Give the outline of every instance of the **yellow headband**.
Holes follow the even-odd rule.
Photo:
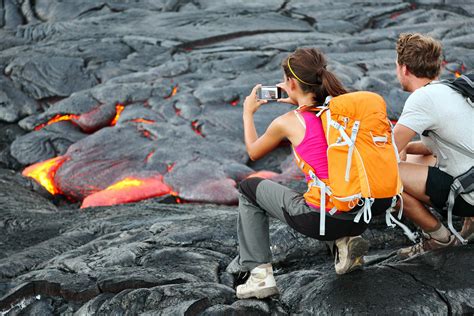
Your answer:
[[[299,78],[292,69],[290,65],[290,58],[292,57],[289,57],[287,61],[287,64],[290,71],[297,80],[304,84],[312,86],[318,85],[319,84],[314,84],[306,82]]]

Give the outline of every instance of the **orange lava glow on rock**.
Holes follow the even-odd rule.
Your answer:
[[[252,174],[247,177],[248,178],[258,177],[266,179],[270,179],[278,175],[279,174],[271,171],[261,170],[262,171],[258,171]]]
[[[454,74],[456,78],[459,78],[462,74],[459,72],[455,72]]]
[[[169,172],[171,172],[176,164],[177,163],[170,163],[169,165],[168,163],[167,170]]]
[[[111,126],[117,125],[116,124],[121,114],[124,109],[124,105],[120,104],[117,104],[116,107],[116,114],[114,118],[111,123]]]
[[[239,103],[239,99],[238,98],[230,102],[231,106],[237,106]]]
[[[145,162],[149,161],[149,160],[153,155],[155,152],[154,150],[152,151],[146,156],[145,161]]]
[[[133,119],[132,122],[140,123],[151,124],[155,123],[155,121],[153,120],[149,120],[141,118],[137,119]]]
[[[171,93],[167,96],[166,95],[165,99],[168,99],[172,97],[177,94],[179,87],[177,83],[176,85],[172,87],[172,89]]]
[[[161,196],[168,194],[174,193],[170,187],[163,182],[163,176],[157,176],[159,177],[145,178],[138,178],[128,177],[112,185],[101,191],[90,195],[85,198],[80,208],[100,206],[108,206],[118,204],[129,203],[138,201],[149,198]]]
[[[54,177],[57,171],[62,164],[67,158],[63,156],[58,156],[58,157],[34,164],[24,169],[21,175],[33,178],[45,188],[49,192],[54,195],[60,193],[59,189],[55,185],[54,181]]]
[[[79,118],[79,115],[75,115],[71,114],[63,115],[59,114],[55,116],[46,123],[42,124],[39,125],[34,128],[37,131],[48,125],[50,125],[57,122],[62,121],[70,120]]]
[[[191,127],[195,133],[202,137],[205,137],[202,132],[202,125],[197,121],[199,120],[195,120],[191,122]]]

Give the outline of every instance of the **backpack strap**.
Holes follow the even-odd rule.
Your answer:
[[[452,213],[456,197],[463,193],[469,193],[474,191],[474,165],[468,171],[461,175],[455,178],[451,186],[447,202],[448,226],[451,231],[463,244],[467,244],[467,240],[464,239],[456,230],[453,225],[452,220]]]
[[[461,94],[465,97],[468,104],[472,107],[474,107],[474,72],[469,74],[465,75],[464,74],[457,78],[453,80],[443,80],[432,83],[434,84],[438,83],[439,84],[443,84],[448,86],[454,90]]]
[[[364,198],[364,203],[363,207],[359,210],[355,218],[354,217],[354,222],[359,223],[361,217],[364,216],[364,222],[368,224],[370,221],[372,217],[371,207],[375,200],[374,198]]]
[[[312,170],[311,169],[308,173],[312,180],[311,185],[311,186],[315,186],[319,187],[321,191],[320,196],[321,196],[320,205],[320,235],[323,236],[325,235],[325,228],[326,206],[326,194],[331,197],[332,193],[329,187],[321,180],[320,180]],[[338,209],[333,208],[330,212],[332,216],[337,210]]]
[[[294,113],[297,118],[303,127],[306,129],[306,125],[305,122],[297,110],[294,110]]]
[[[426,131],[425,130],[422,134],[423,136],[427,136],[431,135],[435,141],[439,142],[452,149],[472,159],[474,159],[474,152],[472,152],[461,147],[455,144],[448,142],[444,140],[434,132],[430,130]],[[443,153],[440,149],[440,152],[444,159],[448,159],[445,153]]]

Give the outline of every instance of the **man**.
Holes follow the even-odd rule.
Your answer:
[[[442,48],[440,42],[430,37],[419,34],[400,34],[396,45],[397,55],[397,77],[403,89],[412,93],[407,100],[399,120],[394,129],[395,142],[403,160],[399,166],[404,189],[403,198],[404,214],[422,229],[424,239],[414,246],[399,250],[399,256],[408,257],[431,250],[457,245],[459,241],[425,206],[430,206],[445,216],[445,206],[453,179],[466,172],[473,166],[474,142],[474,110],[462,95],[449,87],[436,81],[440,73],[442,64]],[[470,194],[461,194],[456,198],[453,210],[454,215],[465,217],[461,235],[464,239],[474,239],[474,191]],[[421,135],[421,141],[410,142],[417,134]]]

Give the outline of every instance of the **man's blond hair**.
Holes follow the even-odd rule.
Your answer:
[[[411,73],[420,78],[425,78],[434,79],[440,74],[442,63],[442,46],[440,42],[431,37],[417,33],[403,33],[399,35],[396,46],[397,56],[397,61],[399,65],[405,65]]]

